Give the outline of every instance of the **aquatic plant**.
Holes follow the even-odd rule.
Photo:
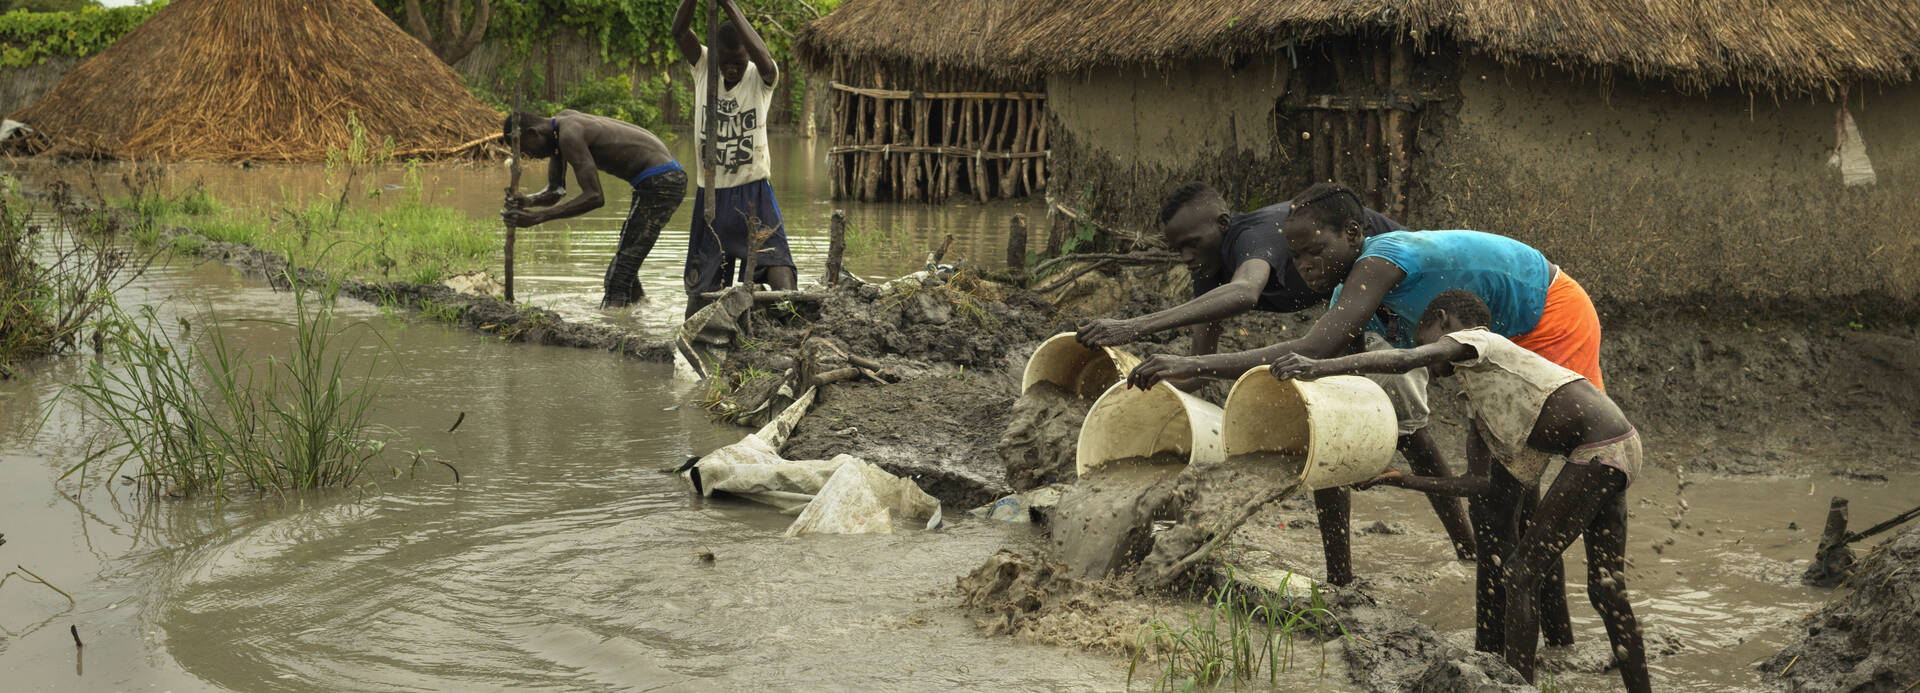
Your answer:
[[[64,204],[64,186],[49,211],[34,210],[10,177],[0,176],[0,379],[10,375],[9,365],[28,357],[62,353],[76,346],[82,333],[111,305],[113,293],[144,273],[152,257],[133,255],[101,235],[115,220],[95,210]]]
[[[1292,670],[1298,636],[1318,636],[1333,629],[1350,638],[1327,607],[1316,583],[1306,599],[1286,597],[1285,579],[1280,589],[1253,595],[1241,588],[1209,588],[1202,600],[1205,610],[1184,613],[1185,625],[1176,625],[1162,618],[1142,626],[1128,670],[1128,688],[1143,669],[1160,672],[1152,679],[1151,690],[1214,690],[1229,684],[1235,688],[1263,677],[1269,685],[1277,683],[1280,673]],[[1326,657],[1325,642],[1317,639],[1320,650],[1319,675],[1324,673]]]
[[[289,272],[295,306],[292,320],[251,320],[290,329],[289,352],[254,361],[229,341],[217,314],[203,319],[196,341],[192,324],[181,318],[180,336],[169,335],[153,306],[142,306],[134,315],[122,315],[106,333],[112,360],[95,361],[81,380],[67,386],[117,433],[116,441],[100,446],[66,473],[71,476],[112,460],[106,476],[118,475],[128,462],[138,462],[135,478],[162,495],[179,496],[205,491],[224,496],[236,486],[272,491],[350,486],[360,479],[369,461],[387,446],[371,416],[378,393],[373,367],[351,373],[347,359],[365,341],[354,330],[372,331],[363,322],[341,326],[330,307],[336,287],[308,285]]]

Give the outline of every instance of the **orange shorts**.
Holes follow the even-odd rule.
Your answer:
[[[1512,339],[1514,343],[1583,376],[1604,393],[1605,389],[1598,358],[1601,339],[1601,327],[1597,312],[1587,292],[1564,271],[1558,270],[1548,289],[1544,310],[1533,330]]]

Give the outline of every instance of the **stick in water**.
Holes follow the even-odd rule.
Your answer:
[[[507,200],[511,201],[518,191],[522,168],[520,159],[523,124],[516,122],[516,127],[511,128],[509,141],[510,149],[509,183],[505,190]],[[514,302],[514,254],[516,235],[516,227],[510,222],[505,224],[504,281],[503,294],[504,300],[510,303]],[[523,84],[516,84],[514,94],[513,112],[516,119],[521,107]]]

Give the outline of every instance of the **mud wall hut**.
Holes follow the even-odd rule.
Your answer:
[[[1151,230],[1160,196],[1187,179],[1209,180],[1247,207],[1276,202],[1315,180],[1338,180],[1416,228],[1478,228],[1526,240],[1577,275],[1604,303],[1701,306],[1737,312],[1793,306],[1868,315],[1889,307],[1912,316],[1920,287],[1920,153],[1920,88],[1911,83],[1920,55],[1920,7],[1817,0],[1623,4],[1578,0],[1487,3],[1206,0],[1185,3],[928,0],[853,0],[809,29],[809,57],[876,61],[901,71],[966,68],[1004,81],[1043,80],[1047,97],[1049,201],[1119,227]],[[910,10],[920,22],[882,24],[867,19]]]
[[[36,102],[7,116],[31,125],[52,140],[55,154],[94,158],[230,161],[324,161],[330,150],[346,150],[355,139],[349,120],[357,120],[371,146],[390,144],[394,155],[432,158],[470,154],[499,133],[500,115],[471,96],[453,70],[366,0],[174,0],[105,50],[72,70]]]

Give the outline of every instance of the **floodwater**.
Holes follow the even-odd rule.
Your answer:
[[[596,690],[875,689],[1112,690],[1125,684],[1125,662],[976,634],[951,594],[954,581],[1001,547],[1037,541],[1026,528],[964,518],[937,534],[902,526],[896,535],[780,537],[791,518],[754,504],[701,500],[681,478],[659,471],[738,438],[742,430],[710,424],[696,405],[697,385],[662,365],[631,362],[593,351],[516,346],[457,329],[390,318],[374,307],[346,300],[338,310],[379,330],[387,343],[364,342],[355,359],[380,369],[384,401],[377,419],[398,437],[397,447],[423,447],[460,468],[462,482],[438,464],[395,476],[398,454],[378,463],[366,489],[218,501],[156,501],[118,483],[58,478],[104,430],[73,406],[55,405],[60,383],[74,379],[90,356],[38,363],[19,380],[0,383],[0,565],[30,570],[75,598],[15,578],[0,587],[0,661],[9,690]],[[285,318],[292,299],[217,266],[180,264],[154,270],[122,300],[162,304],[170,327],[180,315],[204,326],[206,305],[215,308],[234,342],[256,355],[283,352],[287,331],[245,318]],[[35,430],[39,411],[52,406],[46,425]],[[74,647],[70,625],[86,645]]]
[[[385,398],[377,420],[391,428],[398,448],[424,447],[461,469],[460,484],[439,464],[395,475],[405,458],[389,453],[364,489],[229,500],[154,501],[121,484],[59,478],[106,430],[57,397],[89,356],[40,362],[0,387],[0,570],[41,575],[75,600],[15,575],[0,586],[0,662],[9,690],[351,690],[920,689],[1113,690],[1126,684],[1125,661],[980,635],[958,609],[952,583],[1005,545],[1039,545],[1029,530],[948,514],[948,530],[851,537],[780,538],[790,519],[759,505],[702,500],[663,468],[738,439],[742,430],[711,424],[697,407],[698,383],[664,365],[630,362],[593,351],[513,346],[471,332],[392,317],[350,300],[339,310],[378,329],[386,344],[363,343],[358,359],[381,369]],[[1656,465],[1630,491],[1629,591],[1649,637],[1653,677],[1660,688],[1740,692],[1764,685],[1753,665],[1785,644],[1796,621],[1835,593],[1798,584],[1832,495],[1850,497],[1856,529],[1898,512],[1920,495],[1920,479],[1876,481],[1832,477],[1682,478]],[[642,273],[651,299],[631,312],[598,312],[599,280],[626,209],[626,185],[608,180],[609,206],[585,217],[520,233],[519,294],[576,318],[635,321],[648,330],[666,330],[680,315],[680,262],[692,205],[683,204]],[[1355,530],[1383,518],[1408,528],[1406,534],[1355,534],[1355,568],[1378,597],[1470,645],[1472,565],[1455,560],[1426,502],[1411,492],[1383,489],[1355,494]],[[1041,216],[1033,203],[948,207],[846,204],[853,226],[867,235],[848,258],[851,271],[876,280],[916,268],[947,233],[957,236],[951,257],[997,267],[1009,215]],[[284,329],[242,318],[285,318],[292,299],[217,266],[180,261],[153,271],[122,298],[201,323],[212,305],[238,344],[261,356],[283,351]],[[823,265],[829,213],[821,142],[775,137],[776,185],[804,282]],[[326,190],[323,167],[170,166],[175,182],[201,180],[230,203],[265,205]],[[1604,631],[1584,598],[1584,563],[1577,543],[1567,557],[1578,646],[1542,654],[1561,690],[1615,689],[1618,674],[1602,670]],[[430,201],[462,207],[492,234],[503,173],[493,167],[431,166],[421,172]],[[1267,531],[1268,549],[1308,565],[1320,560],[1317,531]],[[21,172],[32,181],[62,174],[34,164]],[[400,184],[404,174],[388,170],[377,181]]]
[[[1029,248],[1037,249],[1044,244],[1044,202],[1006,201],[944,205],[836,202],[830,198],[826,140],[776,132],[769,140],[773,169],[771,178],[802,284],[814,282],[824,270],[832,211],[845,210],[849,225],[847,270],[869,280],[889,279],[920,269],[949,233],[956,239],[943,262],[965,261],[987,269],[1005,266],[1008,220],[1018,212],[1030,217]],[[680,324],[684,306],[683,268],[691,223],[695,182],[643,266],[640,277],[649,298],[625,311],[600,311],[601,282],[631,203],[631,184],[602,173],[606,205],[585,215],[516,232],[516,298],[580,320],[631,321],[646,332],[661,333]],[[200,183],[227,205],[275,211],[288,203],[338,195],[344,175],[318,165],[172,164],[166,167],[168,185],[178,188]],[[459,208],[476,220],[476,229],[505,239],[498,215],[508,175],[503,161],[497,164],[438,164],[419,167],[419,192],[428,203]],[[30,160],[16,164],[16,174],[33,184],[65,179],[85,195],[97,188],[118,195],[120,171],[112,166],[90,175],[81,167],[51,165]],[[380,198],[361,199],[364,190],[382,188],[382,197],[413,193],[406,168],[395,164],[356,184],[352,204],[382,204]],[[530,195],[546,185],[546,162],[528,162],[522,176],[522,191]],[[681,135],[671,143],[678,159],[692,167],[694,137]],[[569,174],[568,192],[576,195],[579,186]]]
[[[1649,666],[1656,689],[1736,693],[1771,687],[1753,667],[1787,644],[1801,618],[1843,592],[1804,586],[1798,581],[1817,545],[1831,496],[1851,499],[1851,530],[1858,531],[1911,508],[1920,491],[1920,479],[1860,480],[1819,473],[1810,477],[1684,477],[1652,463],[1628,491],[1629,512],[1627,589],[1647,639]],[[1356,574],[1383,603],[1408,611],[1458,645],[1471,648],[1473,564],[1454,560],[1443,529],[1422,496],[1400,489],[1382,488],[1353,494],[1353,555]],[[1604,628],[1585,595],[1586,572],[1583,543],[1575,542],[1564,555],[1576,644],[1570,648],[1541,648],[1542,673],[1551,674],[1561,690],[1618,690],[1618,670],[1599,670],[1608,657]],[[1300,528],[1264,534],[1273,553],[1298,556],[1318,566],[1318,530]],[[1406,529],[1406,534],[1373,534],[1362,529],[1382,519]],[[1859,556],[1897,529],[1854,545]]]

